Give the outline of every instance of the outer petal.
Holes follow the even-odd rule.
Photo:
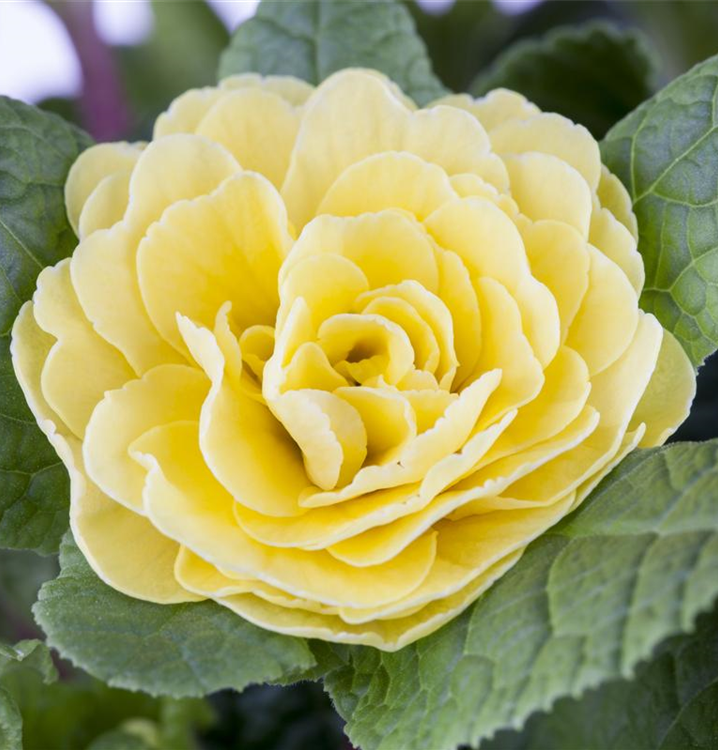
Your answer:
[[[291,218],[299,226],[306,224],[315,213],[324,195],[335,180],[346,168],[373,154],[389,151],[407,151],[437,164],[450,173],[480,170],[488,154],[488,137],[479,122],[454,107],[440,107],[413,113],[396,95],[386,81],[377,75],[355,70],[346,70],[331,76],[320,86],[307,103],[292,159],[282,191]]]

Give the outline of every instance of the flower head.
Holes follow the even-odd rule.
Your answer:
[[[622,457],[637,446],[661,444],[686,416],[696,386],[692,367],[675,339],[637,305],[644,275],[630,199],[620,182],[602,166],[598,146],[587,130],[558,115],[542,113],[518,94],[500,89],[479,100],[454,95],[420,110],[389,81],[372,71],[346,70],[314,89],[292,78],[241,76],[181,96],[158,120],[150,144],[103,144],[85,151],[66,182],[67,211],[81,240],[73,257],[41,272],[33,300],[24,306],[13,330],[13,361],[30,406],[71,473],[71,523],[76,540],[99,577],[126,594],[160,603],[212,598],[252,622],[279,632],[396,649],[434,630],[465,608],[516,562],[527,544],[572,510]]]

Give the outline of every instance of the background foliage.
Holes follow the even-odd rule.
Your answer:
[[[79,100],[47,100],[43,106],[68,118],[99,140],[147,137],[154,117],[182,90],[215,82],[217,70],[283,72],[281,50],[294,43],[291,60],[305,60],[304,76],[316,80],[353,61],[354,51],[376,49],[376,29],[389,25],[397,37],[413,34],[409,13],[427,49],[434,74],[412,40],[412,55],[383,47],[374,64],[390,72],[416,98],[425,102],[446,88],[479,94],[498,85],[520,90],[540,105],[584,123],[599,139],[650,95],[696,63],[718,52],[718,6],[710,2],[662,1],[547,0],[522,13],[509,16],[484,0],[460,0],[439,14],[412,2],[370,7],[369,3],[335,2],[319,26],[304,2],[284,3],[279,23],[265,10],[241,29],[219,62],[230,38],[210,7],[197,0],[152,2],[156,21],[153,37],[137,47],[89,48],[92,3],[53,3],[76,45],[85,75],[85,88]],[[715,444],[703,446],[705,466],[673,531],[659,533],[661,492],[651,493],[656,518],[604,519],[604,545],[611,545],[619,561],[641,550],[634,534],[644,534],[657,555],[694,555],[678,570],[675,582],[650,581],[651,566],[630,568],[644,579],[646,609],[616,605],[628,589],[614,586],[596,599],[593,620],[562,621],[571,632],[551,635],[587,639],[582,653],[595,673],[566,687],[550,684],[551,669],[534,688],[536,696],[505,717],[506,693],[487,692],[484,726],[517,725],[482,743],[480,750],[718,748],[718,610],[701,615],[693,632],[691,596],[700,598],[701,550],[711,549],[718,526],[714,495],[699,492],[715,464]],[[0,642],[19,646],[0,646],[0,747],[18,748],[21,721],[26,750],[241,750],[348,750],[351,746],[329,699],[316,682],[215,692],[208,700],[157,698],[108,686],[66,662],[52,661],[30,610],[41,583],[57,576],[58,558],[18,551],[0,551]],[[418,645],[387,658],[370,649],[351,652],[319,644],[312,653],[294,653],[287,661],[305,666],[309,678],[315,661],[330,671],[328,686],[344,715],[352,716],[354,738],[412,730],[437,698],[415,689],[434,658],[471,668],[472,689],[476,690],[480,651],[462,663],[460,654]],[[0,499],[0,546],[37,549],[45,555],[56,550],[66,525],[67,486],[29,416],[4,358],[0,355],[0,428],[28,433],[0,444],[3,495]],[[56,192],[70,162],[87,141],[81,132],[54,119],[49,140],[61,147],[50,159],[36,140],[29,152],[22,128],[37,132],[31,109],[2,102],[21,125],[1,133],[0,173],[6,173],[10,150],[23,151],[25,172],[0,181],[0,200],[16,208],[0,226],[0,251],[17,258],[18,237],[31,252],[22,264],[12,267],[14,285],[31,291],[39,266],[56,260],[47,256],[33,263],[31,255],[51,247],[59,258],[73,249],[61,216],[55,223],[57,237],[39,237],[18,216],[57,212]],[[595,501],[540,542],[542,546],[571,545],[576,554],[550,558],[534,548],[536,565],[524,564],[507,582],[525,591],[524,570],[535,574],[536,598],[558,596],[558,607],[569,604],[543,574],[575,591],[580,577],[581,549],[593,542],[581,534],[581,523],[599,503]],[[602,611],[618,611],[635,620],[643,649],[622,658],[631,665],[660,641],[655,655],[641,664],[633,680],[620,661],[605,669],[607,654],[592,653],[589,635]],[[63,643],[61,626],[72,588],[86,572],[70,538],[63,545],[63,575],[45,588],[36,616],[57,643]],[[700,370],[699,391],[691,416],[675,439],[704,440],[718,436],[718,360],[714,354]],[[267,673],[263,655],[235,666],[231,647],[213,678],[211,689],[263,679],[291,679],[288,670]],[[117,631],[117,621],[102,620],[110,592],[97,591],[84,611],[85,648]],[[453,727],[428,727],[425,738],[456,731],[456,743],[476,736],[475,695],[466,706],[457,701]],[[625,488],[645,491],[651,477],[650,460],[678,472],[683,448],[631,458],[643,480]],[[603,156],[620,164],[621,141],[656,113],[645,109],[608,136]],[[351,43],[337,46],[330,29],[353,10],[358,12]],[[708,320],[692,353],[697,363],[715,346],[716,335]],[[3,348],[19,301],[3,292],[1,344]],[[133,661],[106,664],[106,677],[126,671],[115,683],[134,688]],[[661,641],[676,614],[659,605],[677,601],[686,634]],[[382,704],[393,689],[414,709],[398,717]],[[202,638],[222,638],[221,615],[209,610]],[[53,486],[53,505],[32,504],[37,483]],[[18,457],[8,449],[20,443],[37,464],[16,471]],[[469,614],[449,626],[448,647],[471,625]],[[649,190],[637,189],[648,211],[657,208]],[[129,617],[122,626],[142,645],[142,636]],[[596,669],[611,680],[582,694],[583,688],[596,683]],[[290,37],[267,54],[277,35],[277,25]],[[186,638],[180,617],[167,637]],[[103,77],[97,78],[96,54],[104,55]],[[541,571],[540,561],[559,561],[552,571]],[[490,617],[490,595],[477,622]],[[299,27],[310,41],[290,39]],[[256,645],[271,651],[271,637]],[[667,155],[680,168],[681,153]],[[29,517],[18,515],[20,508],[34,508]],[[567,692],[548,713],[553,697]],[[36,181],[48,185],[41,191],[31,188]],[[521,599],[515,617],[526,612]],[[704,126],[712,138],[713,122]]]

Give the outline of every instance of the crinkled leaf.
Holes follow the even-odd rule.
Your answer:
[[[481,744],[480,750],[572,750],[578,748],[600,748],[604,750],[681,750],[714,750],[718,736],[718,608],[711,613],[699,617],[695,633],[671,638],[661,644],[654,658],[638,667],[635,680],[616,680],[589,691],[579,700],[571,698],[560,699],[549,714],[537,714],[531,718],[522,732],[501,731],[493,740]]]
[[[611,129],[602,145],[603,158],[608,167],[618,175],[631,194],[639,226],[639,246],[646,268],[646,280],[640,306],[656,315],[664,327],[673,332],[681,342],[694,364],[698,365],[718,347],[718,111],[718,57],[713,57],[677,79]]]
[[[32,549],[45,553],[55,551],[68,524],[69,485],[66,471],[32,417],[15,378],[9,354],[10,331],[20,306],[34,293],[36,277],[43,268],[72,253],[76,240],[65,214],[63,188],[67,172],[77,156],[89,143],[89,137],[57,116],[6,97],[0,97],[0,547]]]
[[[254,17],[240,25],[220,60],[219,77],[246,72],[294,75],[316,85],[338,69],[358,66],[378,69],[394,80],[404,91],[418,102],[423,103],[442,95],[446,91],[434,74],[423,43],[417,34],[410,14],[403,5],[386,0],[354,0],[339,2],[335,0],[296,0],[290,3],[279,0],[262,0]]]
[[[227,687],[240,689],[251,683],[276,680],[312,667],[314,659],[305,640],[272,633],[254,626],[212,601],[173,605],[153,604],[123,595],[102,582],[90,568],[68,532],[61,546],[59,577],[42,585],[33,613],[48,637],[48,642],[73,663],[113,686],[178,697],[203,695]]]
[[[504,727],[520,727],[531,712],[548,709],[559,696],[576,695],[606,680],[630,676],[636,664],[667,636],[692,629],[696,615],[709,608],[718,593],[718,440],[697,444],[675,444],[665,448],[636,451],[605,479],[578,511],[532,544],[517,565],[461,616],[436,633],[390,655],[370,648],[345,648],[320,644],[315,656],[330,669],[325,682],[341,714],[348,720],[347,731],[354,744],[365,750],[402,750],[411,746],[449,750],[461,743],[474,743]]]
[[[595,22],[580,26],[561,27],[540,38],[521,41],[508,48],[471,86],[472,93],[479,95],[500,87],[516,90],[523,94],[545,111],[557,112],[589,128],[596,137],[602,137],[610,127],[647,99],[655,90],[657,63],[644,37],[634,30],[624,29],[602,22]]]

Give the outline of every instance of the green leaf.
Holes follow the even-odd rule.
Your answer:
[[[696,615],[710,607],[718,592],[718,440],[699,444],[674,444],[669,447],[635,452],[605,479],[578,511],[534,542],[517,564],[466,612],[438,632],[390,655],[370,648],[318,648],[315,655],[327,665],[341,661],[326,677],[326,685],[341,714],[348,720],[347,731],[352,742],[364,750],[385,750],[418,747],[448,750],[461,743],[472,744],[504,727],[519,728],[533,711],[548,709],[557,698],[580,693],[606,680],[631,676],[636,665],[665,637],[692,629]]]
[[[63,189],[67,172],[77,156],[89,143],[89,138],[78,129],[54,115],[5,97],[0,97],[0,263],[0,547],[34,549],[42,553],[55,551],[68,523],[69,486],[67,473],[31,415],[14,375],[9,354],[10,331],[20,306],[34,293],[36,277],[44,266],[55,263],[72,253],[76,240],[65,215]]]
[[[472,94],[481,95],[495,88],[503,87],[519,91],[545,111],[557,112],[585,126],[597,137],[602,137],[611,126],[646,100],[655,90],[657,63],[644,36],[633,30],[622,29],[600,21],[578,27],[574,26],[557,28],[541,38],[524,40],[513,45],[495,60],[490,69],[478,77],[471,87]]]
[[[5,750],[23,750],[22,743],[22,718],[15,702],[10,694],[4,689],[0,687],[0,746]]]
[[[446,91],[434,75],[423,43],[416,33],[411,16],[403,5],[386,0],[351,0],[347,2],[332,0],[297,0],[293,2],[278,0],[262,0],[255,16],[239,26],[220,61],[219,77],[246,72],[294,75],[316,85],[333,72],[346,67],[358,66],[378,69],[390,77],[410,96],[421,104],[440,96]]]
[[[173,605],[154,604],[125,596],[103,583],[90,568],[68,532],[61,546],[59,577],[43,585],[33,611],[49,642],[64,657],[110,685],[160,695],[179,697],[204,695],[223,688],[241,689],[251,683],[278,680],[312,667],[314,660],[306,641],[269,632],[253,625],[212,601]]]
[[[530,719],[522,733],[502,731],[493,740],[481,745],[479,750],[574,750],[578,748],[600,748],[604,750],[682,750],[689,747],[695,750],[714,750],[718,734],[718,608],[698,618],[696,633],[671,638],[662,643],[653,659],[639,666],[634,680],[613,681],[589,692],[579,700],[568,698],[560,699],[549,714],[537,714]]]
[[[18,667],[32,670],[40,676],[45,684],[53,683],[57,678],[58,674],[49,650],[44,642],[37,640],[23,640],[12,646],[0,643],[0,679]]]
[[[674,81],[610,130],[602,145],[603,161],[622,181],[632,196],[639,227],[639,248],[646,267],[646,281],[641,300],[642,309],[652,313],[680,340],[693,363],[698,365],[718,347],[718,130],[716,104],[718,93],[718,57],[713,57]]]

